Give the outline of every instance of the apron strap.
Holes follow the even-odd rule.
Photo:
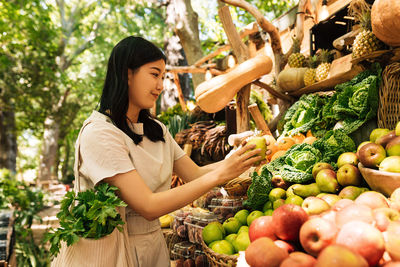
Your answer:
[[[75,155],[74,170],[75,182],[74,189],[76,193],[80,192],[81,187],[80,184],[81,180],[80,179],[80,175],[79,171],[81,164],[80,145],[80,140],[81,134],[84,128],[92,122],[90,121],[86,121],[80,131],[78,135],[78,137],[75,144]]]

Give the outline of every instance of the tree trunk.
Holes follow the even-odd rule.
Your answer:
[[[172,3],[175,12],[174,13],[175,31],[180,38],[180,42],[185,52],[186,58],[189,65],[195,64],[194,63],[203,57],[203,54],[199,37],[198,22],[198,15],[192,8],[190,0],[173,0]],[[204,81],[204,74],[193,74],[192,79],[194,88],[196,88],[200,83]]]
[[[51,180],[52,171],[57,155],[59,135],[60,133],[60,123],[53,117],[48,116],[45,120],[42,149],[40,157],[39,174],[39,178],[41,181],[46,180]]]
[[[66,139],[65,142],[64,146],[65,148],[64,156],[64,160],[62,164],[61,171],[62,179],[66,178],[67,174],[68,174],[69,164],[69,160],[71,149],[68,139]]]
[[[13,110],[9,110],[7,111],[0,111],[0,169],[5,168],[15,173],[16,171],[17,144],[16,138],[16,134],[15,115]]]

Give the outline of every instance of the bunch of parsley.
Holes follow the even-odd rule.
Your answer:
[[[50,251],[53,256],[58,255],[61,245],[61,241],[65,241],[69,246],[77,242],[80,238],[89,238],[98,239],[112,233],[116,227],[121,233],[123,230],[122,226],[124,223],[116,208],[128,206],[114,193],[119,189],[106,183],[102,183],[94,188],[94,190],[87,190],[76,194],[73,190],[67,193],[61,202],[61,207],[57,217],[59,219],[60,227],[56,229],[51,229],[46,235],[46,241],[50,242]]]

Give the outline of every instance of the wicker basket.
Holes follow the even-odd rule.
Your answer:
[[[229,196],[236,197],[245,196],[250,185],[252,181],[250,177],[239,177],[234,179],[233,179],[226,183],[223,187],[227,192]]]
[[[398,61],[387,66],[384,70],[382,74],[382,83],[379,92],[379,97],[378,120],[378,127],[383,128],[394,129],[398,121],[400,121],[400,64]]]
[[[210,266],[213,267],[232,267],[236,266],[238,256],[221,254],[217,253],[212,250],[205,244],[204,240],[201,241],[202,249],[208,260]]]

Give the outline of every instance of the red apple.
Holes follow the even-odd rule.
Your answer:
[[[361,221],[357,221],[353,220],[343,225],[336,238],[335,243],[341,245],[345,246],[359,254],[366,259],[370,266],[374,266],[378,263],[382,256],[385,250],[385,244],[382,233],[377,229],[373,226],[365,222]]]
[[[358,152],[360,162],[366,167],[372,168],[376,168],[383,160],[386,156],[386,152],[383,146],[373,143],[368,143],[361,147],[359,151]]]
[[[386,231],[391,221],[396,221],[400,219],[400,214],[397,210],[389,208],[379,208],[374,210],[373,209],[373,214],[375,222],[375,227],[382,232]]]
[[[288,257],[288,252],[280,248],[274,244],[274,241],[266,237],[262,237],[249,244],[245,252],[245,257],[246,261],[250,266],[255,267],[265,267],[263,266],[279,267],[281,263],[284,259]]]
[[[300,228],[305,221],[307,221],[308,217],[307,213],[300,206],[292,204],[285,204],[274,210],[272,217],[272,221],[275,229],[275,235],[279,238],[283,240],[298,240]]]
[[[282,240],[275,240],[274,243],[279,247],[285,250],[289,253],[293,252],[295,251],[295,247],[291,244]]]
[[[287,258],[281,263],[280,267],[312,267],[315,265],[316,261],[317,260],[313,257],[305,253],[301,252],[292,252],[294,253],[290,253],[288,258]]]
[[[371,208],[368,206],[360,204],[352,204],[338,211],[336,215],[336,222],[338,227],[340,228],[345,224],[351,221],[352,221],[356,220],[365,222],[371,224],[375,221],[374,220]]]
[[[400,261],[400,221],[395,221],[397,222],[391,222],[388,227],[387,230],[387,236],[386,249],[388,252],[391,258],[395,261]]]
[[[368,206],[372,209],[381,208],[385,207],[388,208],[389,206],[386,197],[382,194],[378,192],[374,191],[366,191],[368,192],[364,192],[358,196],[355,200],[356,205],[357,204],[363,204]]]
[[[321,252],[318,257],[316,265],[313,267],[368,267],[367,261],[361,256],[350,249],[344,246],[338,245],[330,245]]]
[[[321,218],[314,218],[305,222],[302,226],[300,230],[300,241],[302,246],[307,253],[313,256],[317,256],[322,250],[333,242],[336,236],[338,229],[335,224]]]
[[[336,225],[336,211],[331,209],[331,210],[326,211],[318,215],[319,218],[323,219],[332,223]]]
[[[353,200],[349,199],[342,199],[338,201],[332,206],[332,210],[337,211],[341,210],[346,207],[354,203]]]
[[[272,216],[263,216],[256,218],[251,224],[249,228],[249,237],[251,242],[261,237],[268,237],[272,239],[272,240],[276,240],[277,239],[274,233],[274,229],[272,223]]]
[[[396,210],[400,212],[400,201],[398,202],[389,201],[389,207]]]

